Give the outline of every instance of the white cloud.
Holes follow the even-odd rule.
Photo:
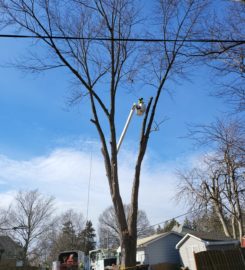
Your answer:
[[[0,195],[1,193],[1,199],[0,208],[2,208],[7,209],[10,205],[16,195],[17,192],[14,190],[9,190],[5,192],[1,192]]]
[[[4,156],[0,156],[0,189],[2,206],[8,206],[15,194],[20,189],[38,189],[42,193],[56,197],[56,206],[59,211],[63,211],[70,208],[80,211],[86,216],[87,209],[89,178],[90,184],[88,218],[92,220],[96,227],[98,217],[107,206],[111,205],[111,200],[103,162],[100,152],[93,152],[91,164],[91,152],[86,149],[66,148],[59,148],[48,154],[50,155],[37,157],[29,160],[14,160]],[[150,164],[150,158],[146,157],[141,174],[141,182],[139,200],[139,208],[145,210],[152,224],[158,223],[164,220],[178,215],[184,212],[172,199],[174,195],[177,181],[175,174],[176,163],[163,164],[165,163]],[[121,192],[123,199],[127,204],[130,200],[134,165],[135,155],[129,152],[122,152],[120,158],[120,174]],[[90,167],[92,163],[91,178],[90,177]]]

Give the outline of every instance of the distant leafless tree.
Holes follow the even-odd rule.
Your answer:
[[[204,208],[194,212],[189,215],[188,214],[188,219],[184,221],[186,222],[187,221],[187,227],[197,231],[215,233],[219,235],[225,235],[222,224],[221,223],[219,218],[216,213],[216,212],[213,207],[209,207],[211,208]],[[189,222],[189,227],[188,225]]]
[[[78,240],[77,236],[84,228],[85,221],[83,215],[80,213],[78,213],[71,209],[57,215],[53,217],[49,227],[47,231],[43,233],[41,238],[37,242],[35,246],[32,250],[32,264],[37,266],[38,265],[44,265],[46,264],[51,265],[53,261],[56,261],[60,252],[62,251],[74,249],[82,249],[78,247]],[[66,231],[64,234],[64,229],[70,229],[70,231]]]
[[[7,219],[8,214],[8,210],[4,209],[0,209],[0,232],[2,232],[3,234],[4,230],[1,231],[1,229],[3,229],[8,228],[5,226],[8,226],[8,217]]]
[[[184,172],[178,173],[181,180],[181,184],[179,186],[179,191],[177,196],[181,201],[186,200],[185,202],[190,205],[192,209],[198,209],[202,210],[206,207],[210,206],[215,209],[216,216],[218,216],[223,228],[225,235],[231,237],[231,234],[229,230],[229,226],[226,221],[226,211],[224,211],[222,196],[222,192],[221,191],[223,187],[221,184],[220,175],[209,168],[202,170],[198,168],[194,168],[194,169],[188,172],[182,173]]]
[[[202,167],[197,167],[185,172],[179,172],[180,180],[179,191],[177,197],[181,200],[186,200],[192,207],[200,207],[198,208],[210,207],[214,210],[220,221],[223,227],[224,232],[227,236],[231,236],[235,238],[242,237],[244,233],[243,222],[244,197],[243,193],[245,185],[244,171],[245,167],[245,131],[244,127],[237,119],[228,123],[224,121],[220,121],[208,126],[201,126],[195,130],[192,134],[200,143],[211,146],[209,154],[205,156],[202,163]],[[229,230],[229,224],[231,224],[232,231]]]
[[[120,235],[119,226],[117,222],[115,211],[113,207],[114,206],[112,206],[108,208],[100,215],[99,220],[99,239],[100,247],[105,248],[118,248],[120,245]],[[148,236],[154,233],[154,230],[150,225],[149,221],[146,214],[143,210],[138,210],[137,225],[137,238],[140,238]],[[124,207],[126,215],[128,216],[129,214],[130,207],[129,205],[125,205]]]
[[[10,209],[8,216],[8,226],[11,227],[21,228],[15,230],[14,235],[15,239],[21,243],[23,247],[24,255],[23,259],[26,265],[28,259],[31,260],[35,252],[37,243],[47,232],[50,228],[51,224],[51,216],[53,212],[54,208],[53,204],[55,200],[51,197],[42,195],[36,190],[31,191],[19,191]]]
[[[83,230],[85,228],[85,224],[86,222],[82,213],[75,212],[74,210],[70,209],[62,213],[58,218],[58,222],[60,225],[60,226],[67,222],[73,221],[72,222],[76,234]]]
[[[85,220],[82,214],[70,209],[62,213],[54,218],[51,229],[47,233],[41,246],[45,251],[45,247],[48,253],[47,261],[51,262],[57,260],[57,255],[62,251],[72,249],[78,249],[78,235],[84,228],[85,224]]]

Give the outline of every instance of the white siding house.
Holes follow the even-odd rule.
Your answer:
[[[180,264],[180,258],[178,250],[176,250],[175,245],[179,242],[183,235],[175,232],[168,232],[154,235],[141,239],[137,240],[137,249],[136,260],[142,264],[146,264],[153,265],[161,263],[167,263]]]
[[[230,249],[235,247],[239,245],[239,241],[238,240],[234,240],[230,238],[216,235],[206,234],[208,233],[192,232],[194,233],[189,233],[184,236],[177,244],[176,247],[179,251],[182,262],[182,264],[190,270],[196,270],[196,266],[195,261],[194,254],[202,251],[213,250],[219,250]]]

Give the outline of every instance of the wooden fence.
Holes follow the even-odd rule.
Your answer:
[[[5,265],[0,265],[0,270],[38,270],[41,268],[28,266],[24,267],[8,266]]]
[[[240,249],[235,249],[233,250],[215,250],[205,251],[194,254],[197,268],[197,270],[245,270],[245,263],[244,254],[242,250]]]

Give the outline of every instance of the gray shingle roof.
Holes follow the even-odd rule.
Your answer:
[[[145,245],[150,242],[159,238],[165,235],[166,235],[166,233],[162,233],[160,234],[156,234],[140,239],[137,240],[137,246],[141,246]]]
[[[141,247],[146,246],[154,241],[163,237],[165,237],[170,234],[174,234],[177,235],[182,236],[182,235],[176,232],[170,231],[171,232],[159,233],[161,234],[156,234],[140,239],[137,240],[137,247]]]
[[[229,237],[227,237],[218,233],[212,232],[201,232],[193,231],[188,234],[190,234],[197,237],[198,238],[203,239],[201,240],[214,241],[224,241],[235,240]]]
[[[176,248],[179,249],[186,241],[188,239],[191,237],[193,237],[198,239],[201,241],[202,241],[208,245],[218,245],[222,244],[227,245],[238,245],[239,243],[239,241],[216,233],[212,233],[200,232],[192,231],[194,232],[188,233],[177,243]]]

